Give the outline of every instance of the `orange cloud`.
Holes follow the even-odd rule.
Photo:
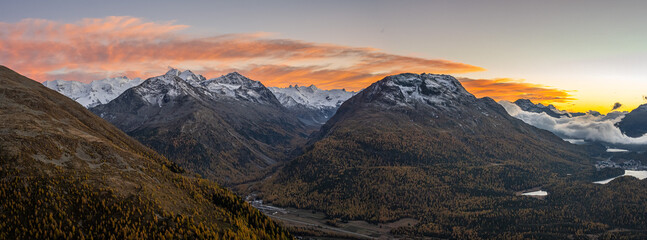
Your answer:
[[[564,103],[576,100],[570,93],[570,91],[552,88],[541,85],[529,83],[526,83],[520,80],[506,78],[490,79],[478,79],[460,78],[458,79],[467,90],[478,97],[490,97],[498,101],[503,100],[514,101],[518,99],[529,99],[536,103],[552,104],[553,103]]]
[[[377,74],[348,68],[344,69],[327,69],[321,66],[299,66],[277,65],[253,65],[242,69],[236,68],[214,70],[216,69],[209,69],[202,72],[209,76],[216,76],[236,71],[253,79],[258,80],[269,86],[287,87],[289,85],[307,85],[314,84],[323,89],[344,88],[351,90],[359,90],[384,77],[395,73]]]
[[[98,19],[84,19],[75,23],[66,23],[37,19],[26,19],[16,23],[0,22],[0,64],[6,65],[32,78],[40,81],[58,79],[73,80],[86,82],[107,77],[123,76],[144,78],[161,74],[170,66],[193,70],[208,77],[213,77],[233,71],[238,71],[269,86],[306,85],[314,84],[324,89],[341,88],[359,90],[388,75],[404,72],[426,72],[450,74],[484,71],[485,69],[467,64],[439,59],[430,59],[385,53],[377,49],[314,43],[288,39],[270,39],[266,33],[228,34],[205,37],[196,37],[181,31],[189,27],[169,22],[147,22],[137,17],[112,17]],[[463,79],[462,83],[471,92],[479,97],[488,96],[498,100],[513,100],[525,98],[544,103],[561,103],[574,100],[568,91],[560,90],[510,79]]]
[[[169,66],[192,69],[209,77],[230,70],[237,70],[271,86],[282,86],[290,84],[315,84],[324,88],[346,88],[357,90],[390,73],[407,72],[462,73],[485,70],[477,66],[440,59],[429,59],[384,53],[376,49],[314,43],[288,39],[268,39],[266,33],[230,34],[206,37],[197,37],[180,31],[189,27],[171,22],[162,23],[148,22],[134,17],[108,17],[101,19],[85,19],[75,23],[65,23],[36,19],[26,19],[16,23],[0,22],[0,62],[30,77],[41,81],[56,79],[74,80],[87,82],[92,80],[120,75],[132,77],[146,77],[160,74]]]

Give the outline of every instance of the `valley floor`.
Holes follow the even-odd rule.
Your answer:
[[[263,204],[262,200],[249,200],[253,198],[249,195],[246,201],[274,220],[280,222],[286,227],[296,231],[293,231],[296,236],[302,236],[307,239],[346,239],[350,238],[361,239],[399,239],[390,233],[392,229],[404,226],[411,226],[417,224],[418,220],[410,218],[401,219],[392,223],[378,224],[374,224],[364,221],[337,221],[327,218],[324,213],[310,210],[291,208],[280,208],[269,205]],[[317,233],[319,234],[308,234],[305,232]],[[313,235],[321,235],[319,236],[311,236]]]

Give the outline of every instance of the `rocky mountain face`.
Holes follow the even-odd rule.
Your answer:
[[[444,227],[461,225],[468,212],[486,219],[487,211],[509,211],[500,206],[517,191],[545,185],[553,181],[591,173],[593,164],[583,149],[568,143],[547,131],[538,129],[508,115],[505,109],[490,98],[478,99],[464,89],[456,79],[448,75],[418,74],[407,73],[387,77],[375,83],[344,102],[333,117],[316,133],[303,154],[288,163],[276,174],[255,189],[262,192],[261,198],[278,205],[321,210],[333,218],[360,219],[377,222],[386,222],[408,217],[419,219],[421,223],[410,230],[443,237]]]
[[[198,239],[241,238],[263,238],[267,239],[284,238],[289,234],[234,194],[210,181],[182,174],[184,170],[162,156],[141,144],[72,100],[3,66],[0,66],[0,159],[0,239],[129,239],[194,238]]]
[[[146,145],[163,154],[180,165],[224,184],[243,180],[271,165],[287,159],[294,148],[304,141],[307,135],[305,126],[285,108],[280,103],[272,93],[259,82],[247,78],[237,73],[232,73],[209,80],[186,71],[171,70],[164,75],[148,79],[143,83],[126,91],[108,104],[100,105],[90,110],[113,124]]]
[[[336,111],[341,105],[345,101],[357,93],[355,92],[350,92],[343,89],[322,90],[313,85],[307,87],[295,85],[287,88],[269,87],[270,91],[274,94],[284,107],[295,113],[299,120],[305,124],[311,126],[319,126],[324,124],[329,118],[333,116]]]
[[[621,121],[616,124],[624,134],[630,137],[640,137],[647,133],[647,104],[643,104],[629,113],[625,115],[625,116]]]
[[[126,90],[140,84],[144,81],[140,78],[130,79],[124,76],[123,77],[109,78],[93,81],[87,84],[75,81],[56,80],[43,82],[43,85],[64,95],[76,101],[85,107],[88,108],[107,103],[118,96]]]

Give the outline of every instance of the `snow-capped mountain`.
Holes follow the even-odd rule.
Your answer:
[[[221,97],[230,97],[253,102],[280,105],[277,99],[268,88],[258,81],[252,80],[236,72],[233,72],[226,75],[221,76],[217,78],[207,80],[200,83],[201,86],[209,91],[209,92]]]
[[[227,100],[239,100],[265,104],[271,104],[279,106],[281,105],[271,92],[263,84],[258,81],[252,80],[236,72],[234,72],[212,79],[207,79],[201,75],[197,75],[188,70],[182,72],[176,69],[170,69],[166,74],[148,79],[142,86],[135,89],[148,103],[161,106],[164,102],[176,97],[184,95],[189,95],[200,98],[197,96],[202,94],[214,99]]]
[[[307,135],[305,127],[289,110],[282,106],[273,94],[261,83],[245,77],[237,73],[232,73],[213,79],[207,79],[188,71],[182,72],[176,69],[170,69],[166,74],[148,79],[141,84],[129,89],[109,103],[90,108],[91,111],[105,119],[144,144],[160,152],[183,167],[224,184],[241,180],[277,162],[287,159],[297,143],[302,142]]]
[[[373,101],[374,99],[392,105],[409,105],[422,102],[435,107],[450,107],[454,105],[454,102],[460,102],[471,101],[476,99],[471,93],[467,92],[459,82],[453,77],[448,75],[428,74],[419,74],[405,73],[403,74],[389,76],[379,81],[372,85],[364,91],[362,91],[365,95],[364,97]]]
[[[448,75],[426,74],[416,74],[406,73],[387,77],[371,85],[370,89],[361,91],[366,95],[366,99],[376,99],[389,105],[410,105],[418,103],[424,103],[439,108],[451,107],[456,102],[462,102],[477,99],[467,91],[454,77]],[[296,112],[301,121],[309,125],[322,124],[331,117],[344,102],[355,95],[355,92],[348,92],[342,89],[322,90],[312,85],[308,87],[291,86],[287,88],[269,88],[284,106]]]
[[[284,88],[273,87],[267,88],[274,94],[281,104],[295,113],[301,121],[308,125],[321,125],[332,116],[341,105],[345,101],[357,93],[355,92],[350,92],[343,89],[322,90],[313,85],[307,87],[295,85]]]
[[[429,205],[429,199],[437,200],[439,196],[444,196],[442,201],[454,202],[458,196],[490,194],[497,192],[497,196],[505,196],[514,190],[539,185],[532,181],[545,181],[545,176],[561,176],[583,169],[586,160],[582,152],[549,132],[538,129],[508,115],[504,109],[490,98],[478,99],[464,89],[456,79],[448,75],[418,74],[406,73],[387,77],[371,85],[343,103],[332,118],[328,120],[318,133],[313,134],[303,153],[278,169],[276,174],[266,180],[266,184],[256,188],[266,196],[272,196],[272,201],[288,205],[305,203],[310,208],[345,215],[348,207],[356,203],[365,204],[356,212],[349,214],[372,218],[375,211],[398,212],[394,220],[403,216],[422,217],[428,212],[418,210]],[[452,174],[469,165],[469,174]],[[393,201],[397,198],[406,199],[402,201]],[[377,182],[379,186],[370,185]],[[430,191],[438,192],[429,195]]]
[[[315,85],[305,86],[292,85],[286,88],[271,87],[269,88],[284,106],[288,107],[292,107],[300,104],[312,108],[337,108],[345,101],[357,93],[343,89],[338,89],[324,90],[317,88]]]
[[[200,75],[198,76],[194,74],[189,70],[182,72],[176,69],[170,69],[166,74],[148,79],[145,82],[138,86],[132,89],[149,104],[161,106],[165,103],[169,102],[175,98],[180,96],[189,95],[195,97],[199,97],[199,95],[204,94],[204,89],[200,87],[200,81],[205,81],[204,77]]]
[[[142,83],[142,79],[138,78],[130,79],[124,76],[123,77],[109,78],[93,81],[90,83],[85,83],[74,81],[55,80],[43,82],[43,85],[60,93],[76,101],[87,108],[93,107],[98,105],[107,103],[121,94],[126,90]]]
[[[206,80],[206,78],[201,75],[197,75],[192,72],[193,71],[187,70],[181,72],[177,69],[176,69],[171,68],[165,75],[169,75],[170,76],[172,75],[177,76],[184,80],[193,85],[198,85],[196,84]]]

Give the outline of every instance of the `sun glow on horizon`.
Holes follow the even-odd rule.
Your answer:
[[[258,33],[225,34],[209,36],[195,36],[182,32],[191,26],[178,24],[172,21],[164,22],[154,22],[128,16],[111,16],[104,18],[91,18],[69,23],[38,19],[25,19],[14,23],[0,22],[0,62],[29,77],[41,81],[59,79],[86,82],[114,76],[123,76],[145,78],[158,75],[167,66],[192,70],[209,78],[235,71],[262,82],[267,86],[284,87],[291,85],[315,85],[323,89],[343,89],[357,91],[386,76],[406,72],[420,73],[425,72],[451,75],[487,71],[484,67],[442,59],[432,59],[387,53],[372,47],[356,47],[308,42],[290,39],[271,38],[274,34]],[[536,103],[551,104],[570,111],[596,110],[605,113],[609,111],[606,102],[580,101],[576,90],[566,90],[509,78],[472,78],[458,77],[466,89],[478,97],[490,97],[498,101],[503,100],[513,101],[520,98],[529,99]],[[622,110],[639,105],[638,101],[627,103]]]

